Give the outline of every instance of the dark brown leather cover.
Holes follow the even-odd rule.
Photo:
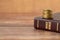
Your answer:
[[[60,20],[54,20],[54,19],[50,20],[49,19],[42,19],[43,18],[37,17],[34,19],[34,27],[35,29],[40,29],[40,30],[49,30],[49,31],[60,32]],[[48,25],[47,26],[49,26],[50,27],[50,29],[49,28],[48,29],[46,29],[46,22],[50,22],[51,23],[51,25],[50,24]],[[57,23],[58,23],[58,24]],[[51,27],[50,26],[51,26]],[[57,26],[58,26],[58,27]]]
[[[58,26],[58,30],[60,33],[60,22]]]
[[[56,30],[57,28],[57,22],[52,22],[51,25],[51,31],[58,31]]]
[[[41,20],[39,20],[39,29],[43,29],[44,31],[45,27],[45,21]],[[41,25],[40,26],[40,24],[41,24]]]
[[[37,21],[38,20],[34,19],[34,28],[37,29],[38,29],[37,26]]]

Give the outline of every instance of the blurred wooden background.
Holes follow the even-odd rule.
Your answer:
[[[41,16],[43,8],[44,9],[50,9],[54,12],[59,12],[60,10],[60,0],[0,0],[0,18],[1,22],[5,22],[5,21],[9,23],[10,20],[10,23],[14,21],[14,22],[18,21],[22,21],[20,23],[22,22],[26,24],[27,23],[28,23],[32,24],[33,22],[33,18],[37,16]]]
[[[14,12],[20,13],[23,12],[23,13],[30,12],[36,12],[40,13],[42,9],[51,9],[56,12],[56,11],[60,11],[60,0],[0,0],[0,12],[11,12],[9,13]]]
[[[19,39],[24,40],[41,40],[39,39],[44,40],[60,40],[60,33],[50,32],[45,31],[41,30],[35,30],[33,26],[33,21],[34,17],[39,16],[41,16],[43,8],[44,9],[50,9],[55,13],[56,12],[60,12],[60,0],[0,0],[0,40],[21,40]],[[55,14],[55,16],[56,16],[56,15]],[[59,16],[60,16],[60,15],[59,14]],[[23,26],[24,26],[24,27],[23,28]]]

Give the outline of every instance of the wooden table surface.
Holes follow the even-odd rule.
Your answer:
[[[34,27],[0,27],[0,40],[60,40],[60,33],[52,32],[45,31],[41,30],[35,30]]]
[[[22,19],[19,17],[20,19],[18,19],[16,20],[16,19],[14,19],[15,17],[14,18],[11,18],[11,20],[7,18],[4,19],[4,18],[0,19],[0,40],[60,40],[60,33],[56,33],[56,32],[43,31],[43,30],[35,30],[33,26],[33,20],[32,20],[32,16],[31,17],[28,17],[28,20],[26,18],[24,19],[25,16],[24,17],[22,16],[23,19]],[[60,19],[60,17],[59,17],[60,15],[58,17],[56,16],[57,14],[55,16],[56,18]],[[31,18],[31,19],[30,18]],[[13,19],[14,19],[14,20]],[[15,21],[14,21],[15,20]]]

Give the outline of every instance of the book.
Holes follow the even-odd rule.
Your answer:
[[[53,20],[48,19],[44,19],[40,17],[35,17],[34,20],[34,28],[40,30],[44,30],[56,32],[60,32],[60,20],[52,19]]]

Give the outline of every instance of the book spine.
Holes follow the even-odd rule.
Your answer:
[[[37,29],[38,29],[37,24],[38,24],[36,19],[34,19],[34,28]]]
[[[41,20],[39,20],[39,29],[41,29],[45,30],[45,21]]]
[[[60,32],[60,23],[58,23],[57,31]]]
[[[52,31],[56,32],[60,32],[60,23],[58,22],[52,21],[48,20],[50,21],[38,20],[34,20],[34,25],[35,29],[39,29]]]

